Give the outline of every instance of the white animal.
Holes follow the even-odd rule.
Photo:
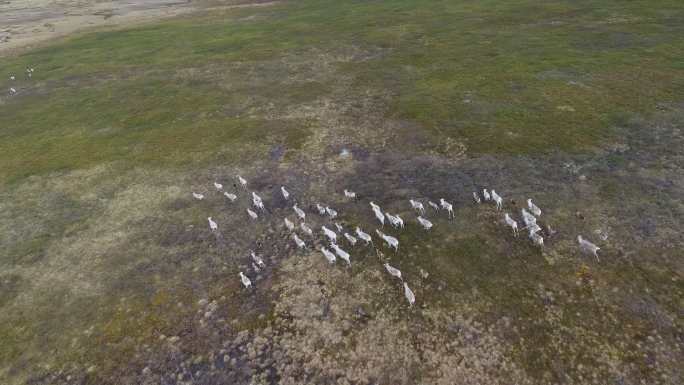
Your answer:
[[[335,232],[331,230],[324,226],[321,227],[321,228],[324,234],[328,237],[331,242],[336,242],[337,237]]]
[[[415,296],[411,289],[409,287],[405,281],[404,284],[404,293],[406,298],[412,307],[415,302]]]
[[[262,210],[262,211],[265,210],[262,198],[254,192],[252,192],[252,200],[255,207]]]
[[[14,81],[15,80],[15,76],[13,75],[11,75],[10,78],[11,81]]]
[[[391,266],[387,263],[385,263],[384,266],[387,272],[391,275],[402,280],[401,271]]]
[[[392,236],[387,235],[376,229],[376,233],[388,244],[388,247],[394,248],[396,253],[398,250],[399,243],[398,239]]]
[[[237,199],[237,195],[231,193],[225,192],[224,191],[224,196],[228,198],[231,202],[233,202]]]
[[[330,264],[331,264],[335,263],[336,259],[336,258],[335,254],[331,252],[327,249],[325,247],[321,247],[321,251]]]
[[[594,255],[599,263],[600,261],[597,253],[600,249],[599,247],[585,239],[580,235],[579,234],[577,238],[580,248],[580,250],[585,253]]]
[[[428,203],[435,211],[439,211],[440,209],[439,205],[438,205],[435,203],[431,201],[428,201]]]
[[[330,217],[332,219],[336,218],[338,215],[337,211],[331,208],[326,206],[325,209],[326,212]]]
[[[526,228],[530,234],[536,233],[542,230],[540,226],[536,223],[532,223],[528,226],[526,226]]]
[[[350,254],[340,248],[337,244],[333,243],[331,243],[330,247],[334,249],[337,256],[346,261],[349,266],[351,265],[350,260]]]
[[[383,213],[378,209],[374,209],[374,212],[376,217],[380,222],[383,227],[384,227],[385,221],[385,217]]]
[[[491,198],[493,199],[496,204],[497,211],[502,209],[503,201],[502,197],[498,195],[495,191],[496,190],[492,190],[491,193]]]
[[[535,217],[526,210],[523,208],[521,211],[523,219],[524,224],[525,222],[526,227],[528,227],[532,224],[536,224],[536,217]]]
[[[473,197],[476,203],[479,204],[481,203],[481,200],[478,194],[476,193],[478,192],[473,192]]]
[[[540,208],[532,202],[532,199],[528,199],[527,201],[528,207],[533,214],[538,217],[541,216],[542,212]]]
[[[288,191],[286,190],[284,186],[281,186],[281,191],[282,195],[285,200],[289,199],[289,195],[290,195]]]
[[[210,228],[212,231],[216,231],[218,228],[218,226],[216,222],[212,220],[212,217],[208,217],[208,220]]]
[[[425,211],[423,204],[421,202],[411,199],[409,201],[413,209],[416,210],[422,215],[426,212]]]
[[[296,203],[293,207],[293,209],[298,217],[302,220],[304,220],[306,215],[304,211],[297,206],[297,204]]]
[[[237,175],[237,178],[239,182],[243,188],[246,188],[247,182],[246,180],[239,175]]]
[[[334,225],[336,227],[337,231],[342,232],[343,232],[343,228],[339,223],[335,222]]]
[[[386,218],[387,218],[392,226],[396,227],[400,227],[400,222],[403,222],[401,219],[388,213],[385,213]]]
[[[530,235],[529,236],[533,243],[541,248],[542,246],[543,248],[543,237],[540,235],[536,233],[530,233]]]
[[[257,219],[258,217],[257,213],[248,208],[247,210],[246,210],[249,216],[253,219]]]
[[[344,235],[348,242],[353,246],[357,243],[357,239],[353,236],[348,233],[345,232]]]
[[[264,267],[266,266],[262,258],[258,256],[252,251],[249,252],[251,252],[251,256],[254,262],[260,267]]]
[[[239,275],[242,283],[245,288],[250,288],[252,285],[251,280],[242,272],[240,272]]]
[[[261,270],[259,266],[258,267],[255,263],[251,263],[251,265],[253,269],[255,272],[259,272]]]
[[[9,90],[9,92],[12,96],[13,95],[17,93],[17,90],[14,88],[12,86]]]
[[[303,222],[300,223],[300,228],[301,228],[303,232],[309,236],[313,236],[313,232],[311,228]]]
[[[293,236],[293,238],[298,248],[302,248],[306,247],[306,246],[305,242],[298,237],[296,233],[294,233]]]
[[[517,222],[510,217],[508,213],[505,213],[504,218],[505,222],[513,231],[514,236],[518,237],[518,227]]]
[[[440,204],[443,209],[447,210],[448,213],[450,218],[454,218],[453,205],[446,201],[442,198],[441,200],[440,198]]]
[[[286,226],[287,229],[291,231],[294,230],[294,223],[287,218],[284,218],[284,222]]]
[[[219,191],[223,189],[223,185],[219,183],[215,182],[214,183],[215,188]]]
[[[325,207],[320,204],[316,204],[317,209],[320,215],[325,215],[326,213]]]
[[[364,232],[358,227],[356,227],[355,231],[358,237],[366,242],[366,245],[372,244],[372,237],[368,234]]]
[[[430,221],[420,216],[418,216],[417,219],[419,223],[425,230],[429,230],[434,225]]]
[[[371,201],[370,203],[369,203],[373,210],[376,211],[381,211],[381,210],[380,206]]]
[[[490,193],[486,190],[488,189],[483,189],[483,196],[485,201],[490,201],[491,199]]]
[[[345,189],[344,192],[345,197],[353,199],[357,198],[356,197],[356,193],[352,191]]]
[[[199,200],[203,200],[204,199],[204,195],[202,194],[197,193],[193,192],[192,191],[192,195],[195,199]]]

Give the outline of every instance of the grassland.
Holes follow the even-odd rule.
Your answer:
[[[0,381],[11,383],[447,383],[682,384],[684,236],[684,172],[684,6],[678,1],[499,1],[304,1],[199,14],[127,29],[86,32],[0,62],[0,90],[16,87],[19,93],[0,97]],[[374,200],[409,219],[408,197],[448,198],[456,205],[456,220],[434,217],[435,230],[427,234],[412,224],[399,235],[402,253],[379,255],[371,248],[355,250],[352,269],[330,269],[319,254],[295,252],[279,218],[292,212],[276,194],[284,183],[305,207],[322,200],[339,207],[344,225],[373,226],[366,200]],[[512,212],[530,195],[545,209],[543,220],[557,231],[542,252],[506,233],[492,207],[474,206],[469,194],[482,186],[496,186]],[[209,188],[215,179],[230,187],[237,172],[245,176],[271,207],[269,216],[247,224],[242,200],[233,208]],[[250,248],[268,256],[269,268],[256,280],[257,292],[248,295],[239,289],[236,272],[249,268],[246,257]],[[419,305],[410,311],[402,302],[401,289],[382,273],[378,258],[400,267],[416,292]],[[601,263],[579,255],[574,238],[579,232],[590,236],[603,246]],[[360,193],[360,203],[347,203],[338,194],[346,186]],[[220,237],[205,229],[209,214],[221,223]],[[205,202],[191,201],[190,190],[207,193]],[[37,70],[31,81],[22,76],[26,65]],[[351,150],[351,158],[339,156],[342,148]]]

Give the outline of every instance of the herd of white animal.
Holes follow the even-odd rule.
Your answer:
[[[354,235],[349,232],[338,222],[334,221],[338,216],[338,212],[327,205],[316,203],[317,214],[332,222],[332,228],[321,225],[321,232],[329,243],[329,247],[321,246],[319,250],[325,259],[331,264],[335,264],[338,258],[344,261],[347,266],[351,266],[351,255],[338,244],[338,232],[342,235],[351,248],[356,247],[359,238],[366,246],[373,245],[373,237],[358,226],[353,231]],[[521,209],[521,217],[525,227],[519,228],[518,223],[509,213],[504,213],[503,223],[511,229],[516,238],[521,230],[527,230],[531,241],[538,247],[544,247],[544,238],[539,234],[542,230],[537,221],[543,211],[528,198],[526,208]],[[371,201],[370,207],[383,230],[387,220],[396,231],[405,228],[405,221],[398,215],[383,211],[379,205]],[[494,190],[483,189],[481,193],[473,191],[473,198],[477,204],[492,202],[498,210],[503,210],[504,199]],[[409,199],[409,205],[417,212],[416,221],[427,232],[435,225],[426,218],[426,209],[423,203],[416,199]],[[263,200],[256,192],[251,192],[251,206],[245,210],[250,220],[257,220],[266,210]],[[401,271],[385,262],[384,269],[392,276],[400,280],[403,285],[404,294],[411,307],[415,302],[415,296],[402,275]],[[314,237],[314,230],[305,222],[307,213],[294,202],[291,208],[300,222],[299,228],[303,234],[310,238]],[[295,222],[285,217],[283,222],[297,248],[304,250],[308,243],[297,234]],[[438,204],[428,199],[427,203],[435,212],[446,211],[448,218],[454,218],[453,205],[442,198]],[[374,231],[388,248],[398,253],[399,241],[396,237],[386,234],[380,228]],[[580,249],[583,253],[592,255],[598,259],[599,247],[578,235],[577,239]],[[214,188],[232,203],[238,199],[237,192],[233,193],[224,190],[222,183],[214,182]],[[257,272],[266,266],[264,260],[251,251],[252,269]],[[242,270],[238,275],[244,288],[252,288],[252,281]],[[283,185],[279,190],[284,201],[290,201],[291,195]],[[208,216],[209,229],[214,232],[218,232],[218,223]],[[354,201],[357,196],[355,192],[345,189],[344,196]],[[247,181],[239,175],[235,177],[243,189],[247,190]],[[192,192],[192,196],[198,200],[206,199],[204,194]]]
[[[9,79],[12,85],[10,87],[8,91],[8,95],[12,96],[18,93],[17,89],[15,88],[16,76],[12,74],[13,75],[10,75]],[[26,77],[28,79],[32,79],[33,74],[35,69],[31,67],[27,67],[25,71]]]

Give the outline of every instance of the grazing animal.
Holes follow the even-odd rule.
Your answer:
[[[313,236],[313,232],[311,228],[303,222],[300,223],[300,228],[301,228],[303,232],[309,236]]]
[[[294,223],[287,218],[284,218],[284,222],[288,230],[290,230],[290,231],[294,230]]]
[[[329,216],[332,219],[336,218],[338,215],[337,211],[331,208],[326,206],[325,209],[326,212]]]
[[[452,218],[454,217],[453,206],[453,205],[449,203],[442,198],[441,200],[440,198],[440,204],[443,209],[447,210],[449,217]]]
[[[411,289],[409,287],[405,281],[404,283],[404,292],[405,296],[408,301],[410,306],[414,306],[413,305],[415,302],[415,296]]]
[[[541,216],[542,212],[540,208],[532,202],[532,199],[528,199],[527,202],[528,207],[531,212],[536,216],[538,217]]]
[[[199,193],[192,192],[192,196],[196,199],[198,200],[202,200],[204,199],[204,195]]]
[[[248,208],[247,210],[246,210],[249,216],[253,219],[257,219],[258,217],[257,213]]]
[[[357,239],[353,236],[348,233],[345,232],[344,235],[348,242],[353,246],[357,243]]]
[[[265,210],[262,198],[254,192],[252,192],[252,200],[255,207],[263,211]]]
[[[440,210],[440,206],[435,203],[431,201],[428,201],[428,203],[435,211],[439,211]]]
[[[212,220],[212,217],[208,217],[208,220],[210,228],[212,231],[216,231],[218,228],[218,226],[216,222]]]
[[[496,190],[492,190],[491,193],[491,197],[494,201],[496,205],[497,210],[501,210],[502,209],[503,201],[502,197],[498,195],[495,191]]]
[[[518,237],[518,226],[517,222],[510,217],[508,213],[505,213],[504,218],[506,224],[512,229],[514,236]]]
[[[17,91],[14,87],[10,87],[9,91],[10,95],[13,95],[17,93]]]
[[[392,226],[399,228],[403,227],[403,220],[397,216],[394,216],[388,213],[385,213],[385,215],[389,221]]]
[[[214,182],[214,187],[219,191],[223,189],[223,185],[217,182]]]
[[[388,244],[388,247],[394,248],[396,253],[397,252],[398,252],[399,243],[398,239],[392,236],[387,235],[376,229],[376,233]]]
[[[237,199],[237,195],[231,193],[225,192],[224,191],[224,196],[228,198],[231,202],[233,202]]]
[[[403,280],[402,278],[401,271],[393,267],[387,263],[385,263],[384,266],[387,272],[391,275],[401,280]]]
[[[246,180],[239,175],[237,175],[237,178],[239,182],[243,188],[246,188],[247,182]]]
[[[421,202],[411,199],[409,201],[413,209],[418,211],[421,215],[424,215],[425,211],[423,204]]]
[[[302,248],[306,247],[306,246],[305,242],[298,237],[296,233],[293,233],[293,239],[298,248]]]
[[[260,267],[264,267],[266,266],[262,258],[258,256],[252,251],[250,251],[253,261]]]
[[[304,220],[306,215],[304,211],[298,207],[296,203],[293,207],[293,209],[298,217],[302,220]]]
[[[478,192],[473,192],[473,197],[476,203],[479,204],[481,203],[481,200],[478,194],[476,193]]]
[[[242,272],[240,272],[239,275],[241,282],[245,288],[249,289],[252,285],[251,280]]]
[[[281,186],[281,192],[284,199],[287,200],[289,199],[289,195],[290,195],[288,191],[286,190],[284,186]]]
[[[336,227],[337,231],[342,232],[343,232],[343,228],[339,223],[335,222],[334,225]]]
[[[531,223],[530,225],[526,227],[526,228],[530,234],[537,233],[542,230],[540,226],[536,223]]]
[[[536,233],[530,233],[530,236],[529,236],[533,243],[541,248],[542,246],[543,248],[543,237],[535,232]]]
[[[491,196],[489,192],[488,193],[487,189],[483,189],[483,196],[485,201],[489,201],[491,200]]]
[[[336,257],[334,253],[330,252],[327,248],[323,247],[321,247],[321,251],[330,264],[334,264],[336,260]]]
[[[380,222],[383,227],[384,227],[385,221],[385,217],[383,213],[379,209],[377,210],[374,209],[374,212],[376,217]]]
[[[333,231],[324,226],[321,227],[321,228],[324,234],[328,237],[331,242],[335,243],[337,239],[336,233]]]
[[[320,215],[325,215],[326,213],[325,207],[320,204],[316,204],[317,209]]]
[[[340,248],[337,244],[333,243],[331,243],[330,247],[334,249],[337,256],[346,261],[349,266],[351,265],[350,260],[350,254]]]
[[[589,241],[584,239],[581,235],[578,235],[577,239],[580,247],[580,250],[585,253],[590,254],[591,254],[596,257],[597,261],[600,262],[597,252],[601,249],[599,247]]]
[[[431,227],[433,227],[433,223],[428,220],[420,216],[418,216],[417,219],[420,225],[426,230],[430,230]]]
[[[531,224],[536,224],[536,217],[535,217],[526,210],[523,208],[521,211],[523,219],[523,221],[528,228]]]
[[[344,192],[345,197],[352,199],[355,199],[356,197],[356,193],[352,191],[345,189]]]
[[[371,201],[370,203],[369,203],[373,210],[376,211],[381,211],[381,210],[380,206]]]
[[[355,230],[356,233],[358,237],[366,242],[366,245],[372,244],[372,237],[368,234],[364,232],[357,226]]]

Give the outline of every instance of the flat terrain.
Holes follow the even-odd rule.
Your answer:
[[[613,0],[347,1],[304,0],[268,3],[85,3],[78,5],[87,19],[103,9],[118,9],[122,19],[109,27],[99,14],[95,25],[79,24],[45,35],[30,28],[54,17],[66,23],[60,3],[26,6],[14,1],[0,5],[0,18],[11,16],[0,64],[0,384],[684,384],[684,80],[684,4],[680,1]],[[329,265],[318,249],[326,243],[319,226],[335,227],[315,210],[318,202],[336,209],[346,232],[360,226],[371,234],[378,227],[368,202],[405,219],[406,229],[382,228],[401,242],[396,254],[375,237],[373,245],[338,243],[350,253],[353,263]],[[532,245],[523,230],[517,239],[502,223],[504,211],[518,218],[529,197],[541,207],[542,249]],[[455,218],[428,208],[433,230],[420,229],[408,199],[452,202]],[[296,230],[308,247],[297,249],[282,218],[298,222],[291,206],[296,200],[315,236]],[[473,201],[472,192],[493,188],[503,196],[503,211]],[[409,308],[401,283],[383,270],[385,261],[401,270],[417,301]],[[255,221],[247,217],[250,190],[262,195],[266,208]],[[580,234],[600,246],[599,259],[579,251],[576,238]],[[233,204],[213,187],[215,180],[239,197]],[[249,250],[265,258],[266,268],[254,269]],[[244,271],[255,288],[243,289],[237,274]],[[282,184],[292,193],[288,202],[279,194]],[[355,201],[344,197],[344,188],[357,192]],[[208,229],[209,215],[218,223],[218,231]],[[247,190],[238,185],[237,174],[247,179]]]

